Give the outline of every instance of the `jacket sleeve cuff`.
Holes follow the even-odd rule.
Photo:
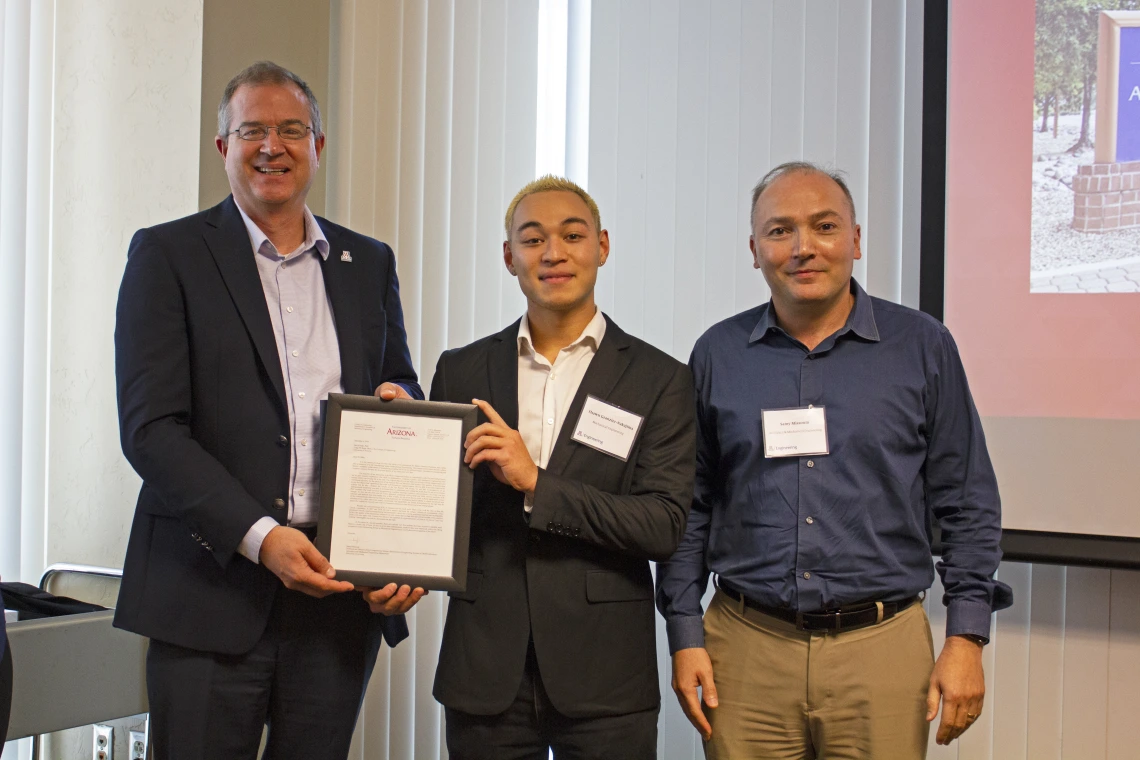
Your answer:
[[[703,626],[703,618],[699,616],[678,616],[666,619],[666,624],[670,653],[673,654],[682,649],[693,648],[701,648],[705,646]]]
[[[424,398],[422,389],[417,385],[405,383],[394,383],[405,390],[413,399],[422,400]]]
[[[262,543],[267,534],[279,524],[272,517],[263,516],[252,526],[243,538],[238,547],[238,552],[255,564],[259,564],[259,554]]]
[[[990,629],[992,613],[990,606],[984,602],[969,600],[952,600],[948,605],[947,613],[946,636],[963,635],[971,635],[981,637],[988,643],[990,636]]]

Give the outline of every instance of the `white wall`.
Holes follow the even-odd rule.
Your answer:
[[[113,359],[114,310],[129,241],[134,230],[196,212],[198,197],[202,5],[184,0],[116,0],[112,3],[59,0],[57,4],[52,191],[50,409],[48,457],[47,563],[63,561],[121,567],[139,482],[122,455],[118,441]]]

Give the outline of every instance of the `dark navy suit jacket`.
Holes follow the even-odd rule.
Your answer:
[[[286,520],[291,441],[282,372],[268,310],[246,229],[232,197],[199,214],[137,232],[132,240],[118,301],[115,343],[118,405],[122,451],[143,480],[131,531],[114,625],[166,642],[203,651],[238,653],[250,650],[263,633],[280,582],[271,572],[236,553],[243,536],[261,516]],[[370,394],[384,381],[398,382],[422,399],[406,342],[393,253],[387,245],[318,218],[332,251],[321,267],[335,320],[345,393]],[[374,617],[390,646],[408,635],[404,617]],[[347,249],[352,261],[340,258]]]

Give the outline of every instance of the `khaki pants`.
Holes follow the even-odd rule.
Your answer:
[[[918,603],[880,624],[837,634],[800,632],[793,625],[744,607],[717,590],[704,620],[706,647],[712,662],[719,707],[705,712],[714,732],[704,748],[707,760],[743,759],[848,760],[921,760],[926,756],[929,727],[925,719],[926,697],[934,659],[928,619]]]

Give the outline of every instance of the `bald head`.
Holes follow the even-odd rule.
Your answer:
[[[757,183],[752,192],[750,211],[750,223],[753,233],[755,233],[755,210],[760,196],[777,180],[789,174],[804,173],[821,175],[831,180],[841,189],[848,203],[851,216],[852,225],[857,223],[853,198],[841,171],[833,170],[828,170],[817,164],[805,161],[791,161],[779,165],[771,170]]]

